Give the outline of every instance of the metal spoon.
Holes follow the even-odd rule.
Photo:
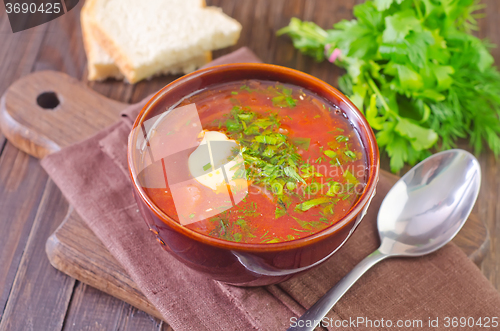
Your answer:
[[[467,219],[473,207],[479,192],[481,177],[480,167],[476,158],[466,151],[456,149],[435,154],[415,166],[394,185],[383,200],[378,215],[377,223],[381,244],[379,248],[363,260],[297,320],[287,331],[312,331],[354,283],[369,269],[377,263],[389,257],[419,256],[431,253],[442,247],[452,239],[459,231]]]

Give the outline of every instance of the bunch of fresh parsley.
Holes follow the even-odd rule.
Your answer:
[[[348,72],[339,79],[340,89],[362,110],[376,134],[379,147],[389,155],[391,170],[395,172],[401,169],[405,162],[412,164],[429,156],[431,147],[440,150],[454,147],[458,138],[467,137],[477,153],[481,152],[485,141],[496,156],[500,153],[500,75],[488,50],[492,46],[469,33],[477,28],[476,11],[483,7],[475,0],[372,0],[354,7],[355,20],[344,20],[334,25],[334,29],[324,30],[312,22],[303,22],[294,17],[288,26],[280,30],[278,34],[289,34],[296,48],[319,61],[329,58]],[[336,59],[330,58],[334,51],[341,54]]]

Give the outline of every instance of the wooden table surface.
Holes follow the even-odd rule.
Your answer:
[[[0,133],[0,331],[10,330],[172,330],[169,326],[121,301],[77,281],[54,269],[45,255],[45,243],[50,234],[58,227],[69,206],[55,184],[51,181],[35,159],[13,147]],[[222,7],[225,12],[242,23],[243,30],[237,46],[214,52],[214,58],[243,46],[248,46],[265,62],[291,67],[311,74],[335,86],[341,70],[328,63],[319,64],[295,51],[289,39],[285,37],[277,38],[275,32],[288,23],[291,16],[314,21],[325,29],[340,20],[352,18],[352,7],[363,0],[253,0],[207,0],[207,4]],[[0,5],[0,95],[17,79],[34,71],[45,70],[59,70],[85,82],[87,73],[79,20],[79,15],[83,0],[68,14],[46,24],[13,35],[4,8]],[[482,189],[475,208],[480,218],[486,222],[491,235],[491,247],[480,268],[496,288],[500,290],[500,162],[488,151],[479,157],[483,173]],[[108,97],[119,101],[133,103],[158,90],[176,77],[162,77],[132,85],[111,81],[100,83],[87,83],[90,87]],[[489,38],[493,43],[500,45],[500,1],[486,0],[486,17],[480,21],[480,36]],[[496,62],[500,65],[500,49],[492,49]],[[387,160],[383,160],[383,168],[387,169]]]

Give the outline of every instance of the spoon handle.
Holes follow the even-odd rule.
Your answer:
[[[310,308],[294,323],[292,325],[287,331],[313,331],[315,328],[338,301],[357,280],[369,269],[375,264],[388,257],[388,255],[381,253],[378,249],[364,259],[357,265],[333,287]]]

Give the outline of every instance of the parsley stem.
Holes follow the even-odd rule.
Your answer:
[[[420,5],[420,1],[418,0],[415,3],[415,7],[418,17],[419,20],[422,21],[423,21],[423,15],[421,11]]]
[[[382,105],[386,111],[388,113],[396,117],[400,117],[397,114],[390,109],[385,99],[382,95],[380,91],[373,80],[369,75],[367,72],[365,75],[365,77],[369,85],[380,100],[382,104]]]
[[[306,39],[314,40],[320,43],[323,47],[327,43],[328,33],[323,29],[317,25],[311,22],[303,22],[296,18],[292,18],[289,26],[283,28],[277,31],[277,35],[279,36],[286,33],[299,36]]]

